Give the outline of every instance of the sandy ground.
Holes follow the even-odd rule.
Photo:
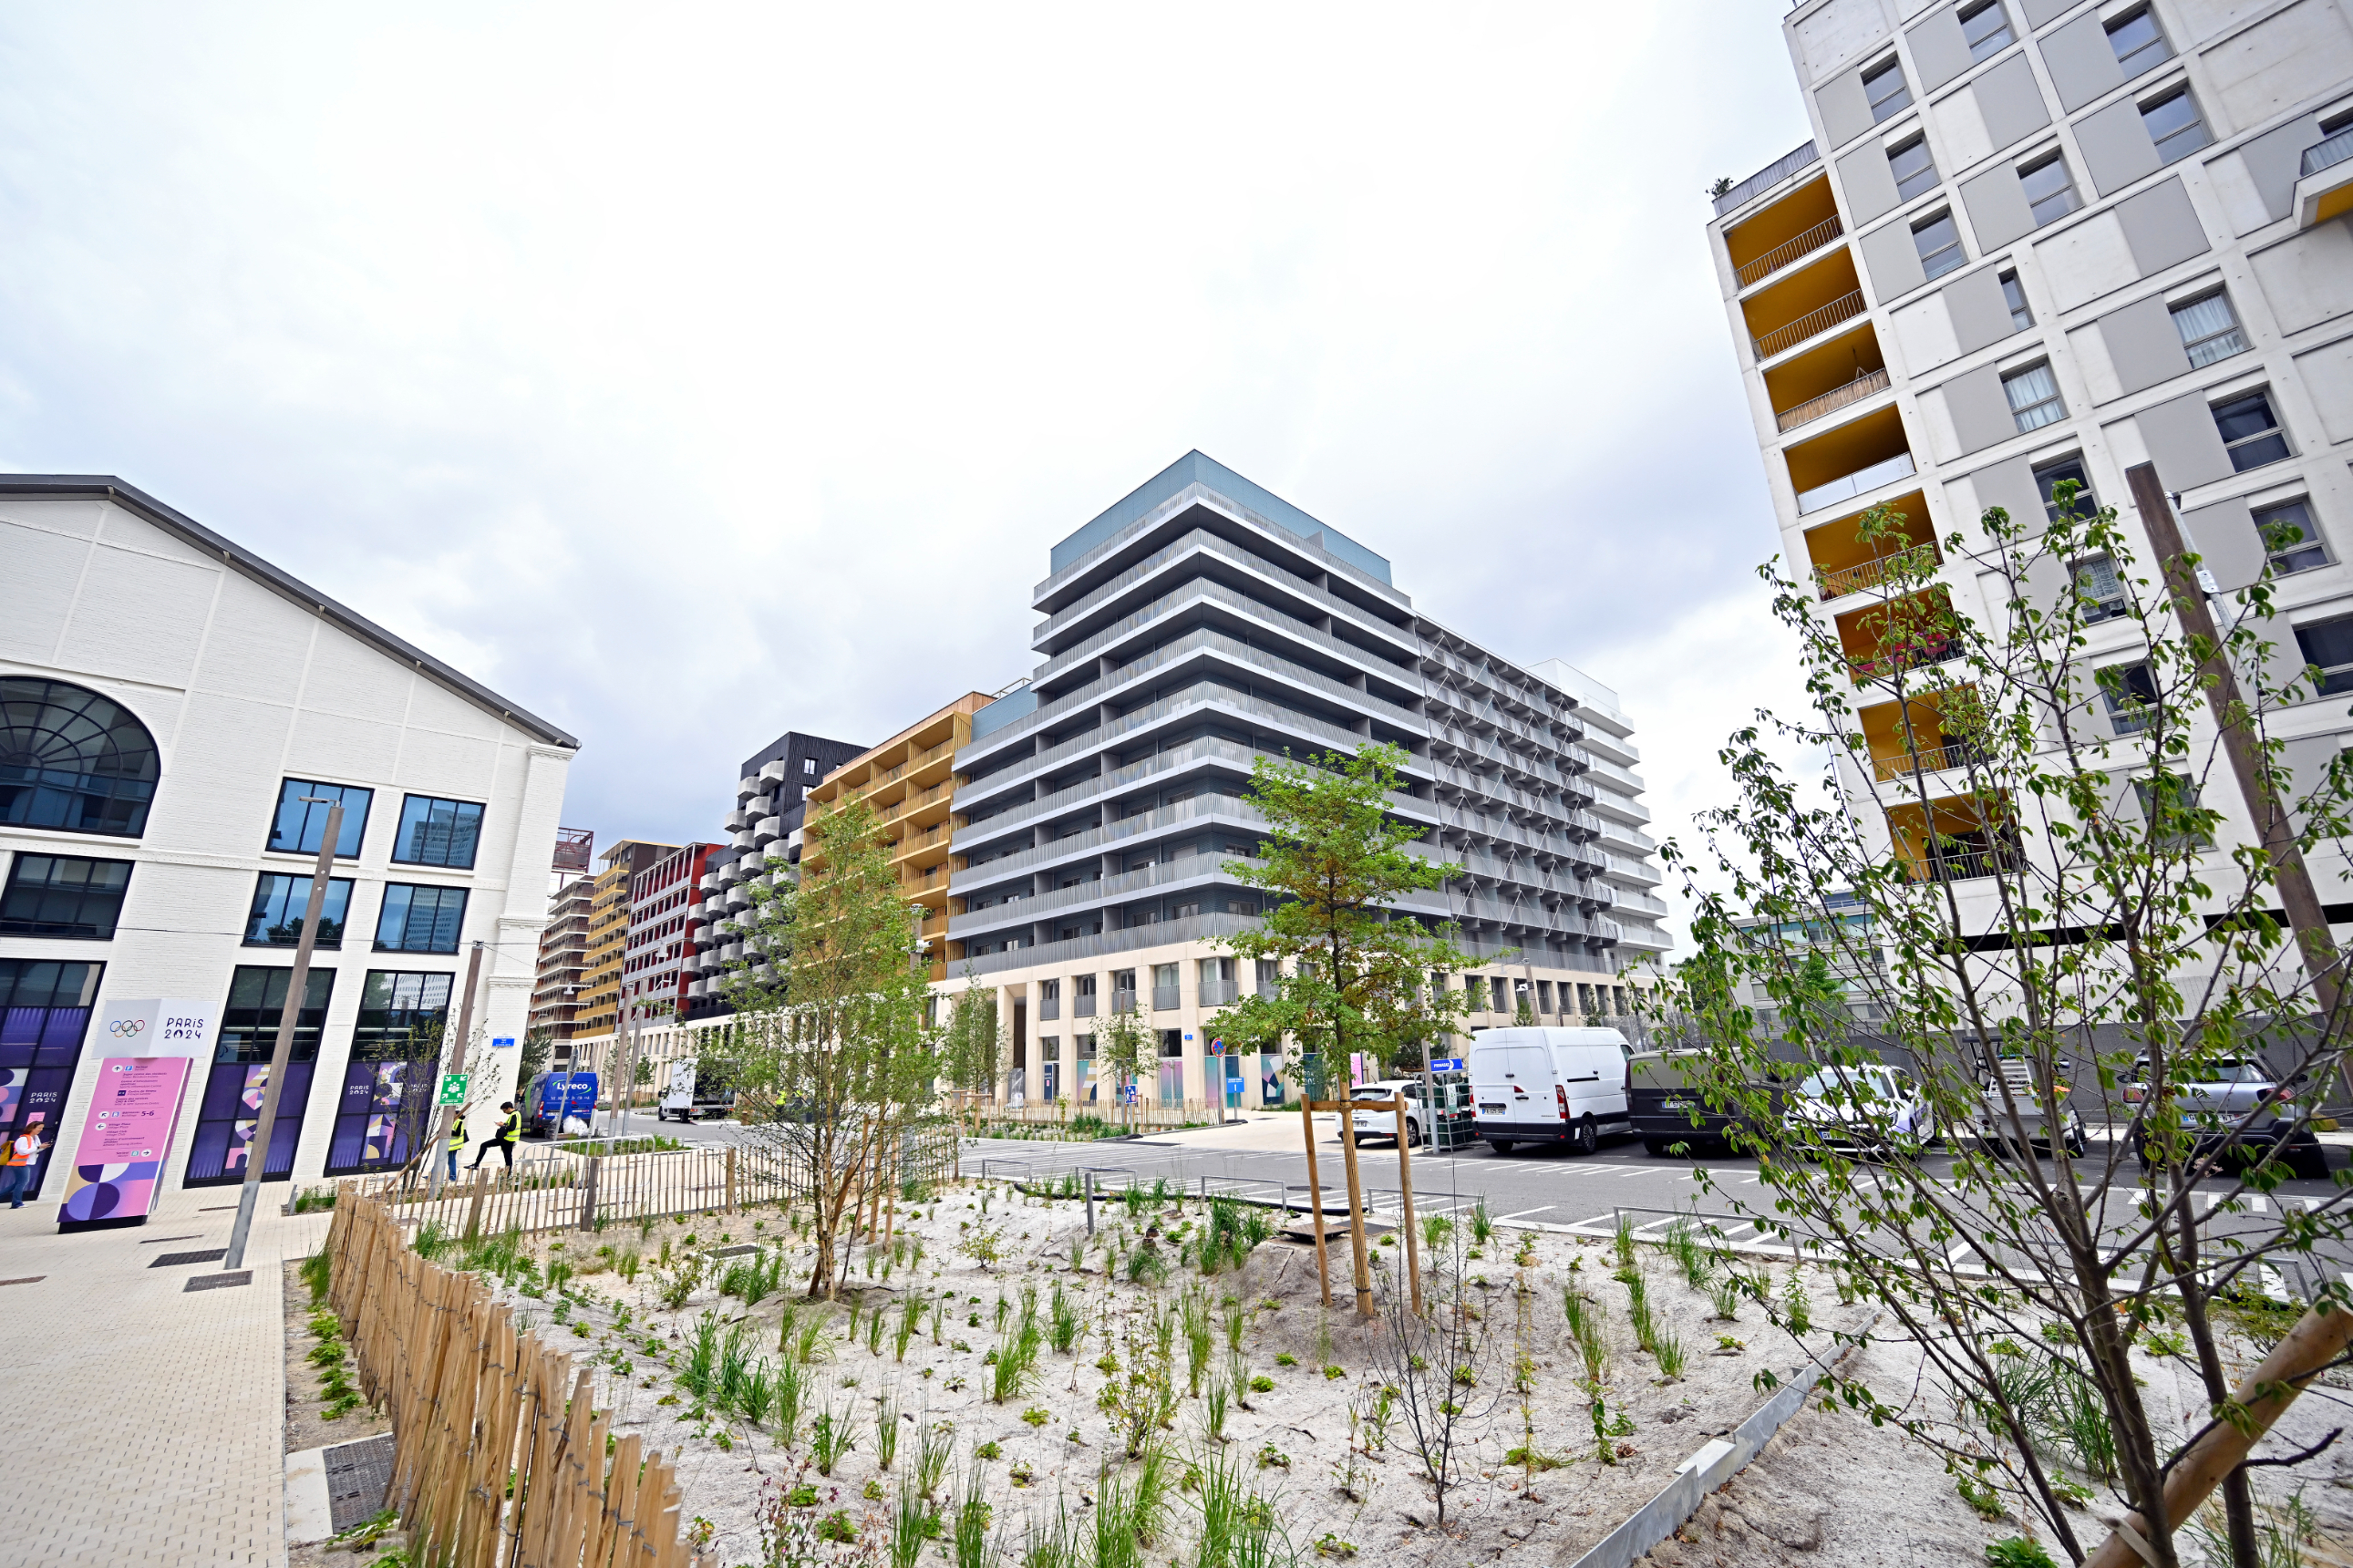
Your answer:
[[[284,1266],[285,1398],[284,1451],[290,1454],[353,1441],[389,1430],[389,1422],[381,1412],[362,1405],[332,1422],[322,1419],[321,1371],[305,1359],[319,1342],[309,1333],[310,1301],[308,1291],[299,1274],[300,1261],[289,1261]]]
[[[884,1528],[883,1515],[922,1426],[945,1426],[955,1436],[958,1474],[980,1468],[1004,1545],[1018,1550],[1031,1519],[1086,1507],[1116,1442],[1096,1399],[1110,1380],[1096,1363],[1108,1348],[1126,1367],[1157,1356],[1148,1323],[1189,1289],[1205,1289],[1214,1307],[1243,1307],[1245,1373],[1274,1384],[1227,1415],[1223,1447],[1242,1457],[1295,1546],[1395,1563],[1569,1562],[1661,1488],[1686,1457],[1754,1411],[1760,1371],[1788,1375],[1803,1352],[1750,1300],[1726,1323],[1656,1246],[1640,1248],[1651,1300],[1690,1354],[1684,1375],[1670,1381],[1635,1343],[1607,1244],[1504,1227],[1462,1269],[1461,1297],[1477,1315],[1482,1345],[1443,1527],[1401,1421],[1380,1441],[1350,1416],[1371,1409],[1382,1381],[1377,1331],[1354,1323],[1346,1247],[1334,1247],[1335,1308],[1322,1309],[1312,1245],[1269,1241],[1239,1275],[1177,1271],[1155,1288],[1105,1277],[1105,1244],[1125,1251],[1155,1225],[1173,1252],[1204,1220],[1198,1200],[1135,1216],[1106,1207],[1097,1245],[1074,1271],[1070,1246],[1085,1236],[1082,1205],[1022,1197],[970,1184],[902,1219],[902,1233],[925,1243],[921,1265],[858,1274],[861,1312],[881,1306],[892,1324],[907,1292],[952,1303],[935,1344],[928,1318],[900,1362],[886,1328],[880,1353],[841,1341],[847,1307],[797,1301],[808,1249],[788,1245],[788,1289],[749,1310],[704,1283],[674,1312],[659,1306],[657,1269],[627,1285],[607,1268],[579,1279],[596,1304],[567,1312],[619,1425],[679,1457],[687,1514],[705,1520],[720,1562],[757,1561],[762,1484],[811,1483],[821,1513],[842,1509],[864,1536]],[[822,1312],[837,1342],[811,1370],[810,1411],[828,1405],[859,1426],[858,1446],[825,1478],[808,1468],[807,1416],[793,1450],[738,1419],[702,1416],[675,1378],[698,1319],[746,1322],[751,1342],[776,1361],[781,1316],[797,1306],[802,1324]],[[1057,1283],[1084,1305],[1089,1332],[1073,1355],[1046,1354],[1034,1386],[1005,1405],[986,1398],[997,1300],[1035,1286],[1045,1301]],[[539,1239],[535,1253],[601,1267],[596,1249],[685,1252],[771,1241],[782,1227],[773,1211]],[[1563,1288],[1578,1289],[1602,1309],[1612,1347],[1606,1380],[1615,1463],[1599,1463],[1588,1403],[1561,1309]],[[1164,1440],[1180,1468],[1208,1451],[1206,1399],[1184,1396]],[[1809,1271],[1815,1348],[1870,1316],[1867,1305],[1840,1306],[1827,1279]],[[1198,1527],[1181,1495],[1152,1558],[1186,1552]],[[888,1400],[902,1431],[892,1474],[880,1467],[873,1426]],[[1532,1428],[1536,1451],[1565,1462],[1528,1479],[1504,1458]],[[520,1299],[524,1318],[550,1327],[549,1302]],[[1188,1394],[1181,1337],[1172,1356],[1177,1393]],[[1525,1397],[1510,1386],[1520,1354],[1531,1360]],[[1228,1366],[1222,1324],[1210,1369]],[[1784,1264],[1767,1271],[1777,1292],[1791,1272]]]

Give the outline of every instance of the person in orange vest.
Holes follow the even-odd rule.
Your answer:
[[[28,1185],[40,1155],[47,1146],[42,1141],[43,1124],[36,1120],[7,1142],[5,1159],[5,1174],[0,1174],[0,1184],[10,1197],[10,1208],[22,1208],[25,1188]]]

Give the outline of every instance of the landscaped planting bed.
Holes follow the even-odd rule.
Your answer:
[[[526,1321],[570,1329],[596,1367],[598,1405],[679,1460],[685,1506],[723,1564],[847,1560],[980,1563],[987,1544],[1015,1563],[1278,1562],[1356,1555],[1378,1562],[1568,1562],[1658,1490],[1689,1455],[1755,1410],[1766,1386],[1870,1318],[1825,1271],[1681,1247],[1492,1226],[1475,1211],[1424,1224],[1422,1316],[1404,1300],[1403,1237],[1385,1234],[1373,1245],[1379,1313],[1358,1321],[1345,1233],[1331,1242],[1333,1306],[1322,1305],[1313,1245],[1279,1238],[1274,1210],[1141,1191],[1099,1205],[1092,1240],[1082,1202],[971,1182],[902,1200],[890,1243],[860,1247],[840,1301],[805,1300],[812,1252],[803,1215],[767,1209],[465,1245],[424,1238],[448,1260],[501,1277]]]

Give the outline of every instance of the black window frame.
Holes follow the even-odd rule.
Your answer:
[[[2112,669],[2118,674],[2114,690],[2107,682],[2097,680],[2113,732],[2121,737],[2139,734],[2155,722],[2158,715],[2153,710],[2159,698],[2152,670],[2146,658],[2102,668],[2096,675],[2105,675]]]
[[[2298,496],[2252,509],[2252,517],[2274,576],[2292,575],[2333,564],[2333,557],[2313,515],[2309,497]],[[2299,529],[2300,538],[2285,544],[2274,545],[2274,529],[2289,526],[2291,522]],[[2292,509],[2302,515],[2293,521],[2278,516]]]
[[[299,933],[314,877],[310,874],[264,870],[259,873],[241,936],[241,947],[288,950],[299,945]],[[355,891],[355,879],[331,876],[315,946],[326,950],[339,950],[349,925],[350,904]],[[288,931],[287,936],[256,935],[257,922],[267,918],[265,897],[281,899],[280,910],[284,918],[266,931]],[[332,916],[338,888],[342,892],[341,917]]]
[[[2079,488],[2071,500],[2072,511],[2080,519],[2098,510],[2098,503],[2090,483],[2087,464],[2079,451],[2036,465],[2030,470],[2044,503],[2047,521],[2056,521],[2060,513],[2055,493],[2056,485],[2071,478],[2076,479]]]
[[[0,936],[79,941],[111,941],[116,934],[135,861],[106,858],[54,854],[44,850],[18,850],[12,855],[5,885],[0,883]],[[79,885],[57,882],[54,872],[60,864],[90,868],[120,868],[121,881],[118,887],[91,893],[87,878]],[[111,901],[103,924],[91,920],[58,918],[67,913],[80,916]],[[45,879],[37,886],[26,879],[28,863],[42,866]],[[11,914],[10,910],[29,907],[37,912]]]
[[[464,799],[404,793],[390,863],[399,865],[419,865],[454,870],[473,870],[478,861],[482,826],[487,814],[487,804]],[[429,809],[443,806],[470,810],[473,814],[472,831],[467,839],[468,853],[464,860],[423,858],[405,853],[411,830],[411,807],[419,804]]]
[[[1968,258],[1953,210],[1947,207],[1933,214],[1926,215],[1912,224],[1910,232],[1924,271],[1924,279],[1934,279],[1966,265]],[[1948,226],[1952,242],[1932,251],[1923,248],[1923,236],[1940,224]]]
[[[373,952],[453,955],[462,945],[465,918],[470,905],[470,889],[438,884],[386,883],[380,901]],[[448,900],[455,898],[457,908],[447,946],[415,946],[410,931],[419,893],[434,894],[433,921],[438,928]],[[398,900],[401,924],[400,942],[389,942],[385,940],[386,923],[394,911],[396,892],[407,895]]]
[[[7,752],[27,759],[0,766],[0,825],[120,839],[142,838],[160,783],[160,747],[134,710],[102,691],[76,683],[30,675],[0,675],[0,736],[5,736]]]
[[[1882,123],[1912,104],[1913,100],[1900,58],[1891,55],[1876,68],[1867,68],[1860,73],[1859,79],[1872,111],[1874,124]],[[1895,91],[1883,98],[1872,97],[1873,82],[1887,78],[1892,73],[1895,82]]]
[[[2209,405],[2221,439],[2236,472],[2243,473],[2295,456],[2267,385],[2256,387]],[[2271,423],[2263,426],[2252,428],[2245,434],[2233,437],[2224,421],[2231,413],[2259,402]],[[2262,456],[2274,443],[2278,450]]]
[[[345,808],[344,820],[333,859],[357,859],[364,846],[366,827],[373,810],[374,787],[285,776],[274,805],[263,847],[263,853],[317,857],[329,807],[304,804],[301,797],[336,791]],[[301,825],[290,845],[279,841],[290,810],[301,807]],[[354,794],[364,802],[355,816],[350,806]]]
[[[1908,202],[1937,187],[1942,181],[1924,133],[1917,133],[1885,150],[1891,175],[1894,182],[1900,203]],[[1919,166],[1908,175],[1902,172],[1898,160],[1915,153],[1919,155]]]
[[[2173,58],[2174,53],[2152,5],[2144,5],[2103,24],[2105,34],[2126,79],[2133,79]],[[2129,49],[2120,47],[2119,35],[2137,22],[2146,22],[2150,36],[2147,40],[2134,45]],[[2132,61],[2147,53],[2152,47],[2159,52],[2137,66]]]
[[[2017,35],[2001,0],[1983,0],[1982,4],[1964,5],[1957,9],[1957,19],[1971,55],[1972,64],[1981,63],[2017,42]],[[1969,25],[1989,11],[1996,14],[1999,37],[1991,30],[1973,37]]]
[[[2137,104],[2143,125],[2158,154],[2161,165],[2168,165],[2212,144],[2213,136],[2187,79]],[[2177,101],[2187,103],[2190,121],[2160,137],[2150,122],[2152,116]],[[2199,138],[2193,142],[2168,148],[2168,143],[2179,143],[2192,128]]]
[[[2294,626],[2298,651],[2306,668],[2320,671],[2313,694],[2320,697],[2353,690],[2353,616],[2334,617]],[[2346,645],[2338,650],[2344,657],[2339,662],[2329,663],[2316,655],[2327,653],[2325,646],[2316,651],[2314,644],[2325,637],[2332,638],[2342,636]]]

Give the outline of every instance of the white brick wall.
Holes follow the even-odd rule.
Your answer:
[[[262,853],[282,777],[366,785],[376,791],[360,858],[336,865],[354,884],[344,945],[315,961],[338,972],[305,1116],[294,1179],[319,1180],[367,970],[465,971],[465,943],[488,941],[476,1016],[494,1036],[522,1037],[570,749],[543,740],[401,658],[110,499],[0,497],[0,583],[11,584],[0,626],[0,673],[67,680],[100,690],[139,715],[162,751],[162,777],[143,837],[137,841],[0,826],[0,873],[18,852],[56,852],[136,861],[116,939],[99,942],[0,936],[0,957],[104,962],[99,999],[181,995],[223,1001],[239,963],[289,966],[291,951],[242,947],[239,935],[259,871],[307,872],[307,858]],[[470,890],[459,953],[452,955],[373,952],[376,917],[386,881],[467,886]],[[389,865],[404,793],[480,801],[487,805],[475,868],[470,872]],[[88,1037],[62,1124],[66,1156],[78,1138],[102,1043]],[[205,1073],[195,1073],[165,1173],[171,1188],[183,1181]],[[489,1104],[511,1092],[514,1055],[501,1053],[503,1078]],[[61,1162],[53,1162],[44,1201],[63,1192]]]

